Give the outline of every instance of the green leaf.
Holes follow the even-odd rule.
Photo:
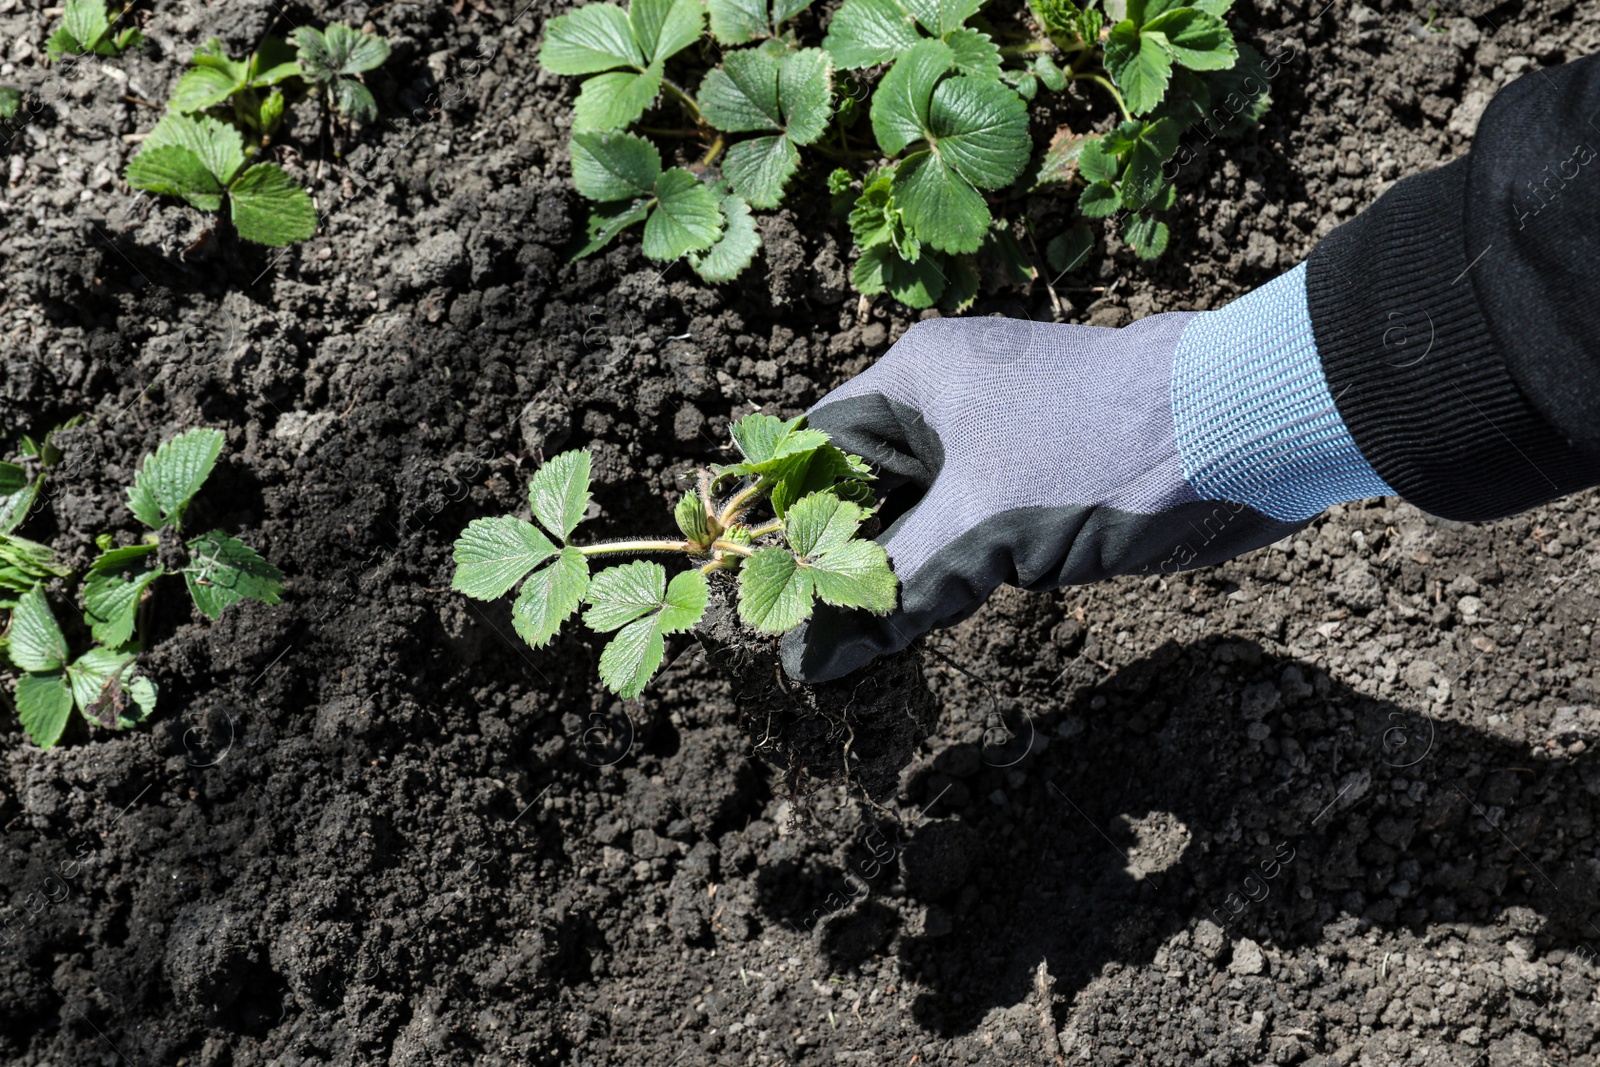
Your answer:
[[[904,259],[892,245],[880,245],[864,251],[852,271],[852,282],[859,291],[868,294],[887,292],[900,302],[912,308],[924,308],[932,306],[944,292],[948,281],[932,252],[923,253],[914,263]]]
[[[1078,166],[1085,179],[1091,183],[1101,183],[1108,184],[1115,181],[1120,171],[1120,161],[1118,157],[1106,151],[1104,139],[1100,137],[1089,137],[1083,142],[1078,155]]]
[[[108,646],[119,646],[127,642],[133,634],[138,607],[143,593],[164,571],[159,567],[140,572],[130,578],[120,571],[105,569],[91,572],[84,581],[83,598],[86,620],[96,641]]]
[[[1105,64],[1114,82],[1121,91],[1129,110],[1136,115],[1143,114],[1158,105],[1166,91],[1171,74],[1171,60],[1163,37],[1142,35],[1130,18],[1115,25],[1105,45]]]
[[[1081,13],[1077,6],[1069,0],[1030,0],[1029,5],[1039,23],[1048,35],[1076,36]]]
[[[1164,165],[1177,150],[1179,131],[1172,119],[1162,118],[1152,122],[1143,123],[1127,155],[1120,192],[1122,203],[1132,209],[1137,209],[1156,198],[1165,186]]]
[[[269,605],[278,603],[283,589],[281,572],[252,548],[221,530],[215,530],[187,542],[191,562],[183,571],[192,600],[204,614],[213,619],[219,618],[224,609],[244,599],[256,600]]]
[[[652,195],[662,174],[660,153],[651,142],[631,133],[574,133],[570,147],[574,186],[584,197],[602,202]]]
[[[20,488],[0,496],[0,537],[11,534],[25,519],[37,498],[46,476],[41,475],[35,481],[26,483]]]
[[[796,555],[804,559],[824,554],[843,545],[852,538],[868,514],[864,509],[827,492],[814,492],[789,507],[785,522],[785,538]]]
[[[531,646],[537,648],[547,643],[581,604],[589,584],[588,559],[576,548],[570,546],[563,549],[553,562],[535,571],[526,581],[512,607],[513,628]]]
[[[1087,218],[1105,218],[1115,213],[1120,208],[1120,200],[1117,190],[1109,184],[1097,182],[1087,185],[1079,197],[1078,208],[1080,213]]]
[[[998,78],[1002,66],[999,49],[990,36],[973,28],[962,28],[954,31],[944,38],[952,53],[954,67],[958,72],[991,79]],[[1048,59],[1040,55],[1041,62],[1049,63]],[[1061,88],[1066,84],[1063,77]]]
[[[64,6],[63,27],[79,43],[81,52],[92,50],[109,29],[104,0],[66,0]]]
[[[1032,68],[1044,86],[1052,91],[1061,91],[1065,89],[1068,81],[1065,73],[1048,56],[1041,54],[1035,58]]]
[[[363,85],[349,78],[341,78],[335,84],[335,103],[338,110],[353,121],[359,123],[369,123],[377,119],[377,104],[370,91]],[[282,95],[275,92],[268,100],[283,100]],[[266,110],[264,106],[263,111],[263,123],[267,121]]]
[[[794,554],[782,548],[768,547],[758,550],[744,562],[738,573],[738,613],[744,622],[759,632],[778,635],[792,629],[811,614],[813,587],[810,569],[801,567]]]
[[[1232,6],[1235,0],[1194,0],[1190,6],[1221,19]]]
[[[826,51],[808,47],[789,54],[784,58],[779,75],[779,99],[788,136],[796,145],[808,145],[820,138],[827,128],[831,113],[831,101],[833,86],[833,61]]]
[[[73,706],[73,696],[65,675],[61,673],[27,674],[18,678],[15,690],[15,701],[20,722],[31,739],[43,749],[52,748],[59,740],[64,730]]]
[[[245,66],[245,79],[248,84],[258,89],[266,88],[280,83],[290,77],[305,77],[310,73],[301,65],[297,47],[284,38],[273,36],[263,37],[261,44],[249,58]],[[385,42],[383,54],[387,55],[387,47]],[[338,70],[328,72],[337,76]],[[353,70],[347,73],[357,73]]]
[[[957,313],[967,310],[975,300],[981,281],[980,275],[969,256],[957,256],[948,258],[946,268],[948,279],[939,307],[948,312]]]
[[[552,458],[537,470],[530,481],[529,500],[533,514],[546,529],[564,542],[583,518],[590,501],[592,458],[588,450],[569,450]]]
[[[114,683],[116,693],[125,693],[127,688],[123,678],[129,668],[133,666],[136,657],[131,653],[119,652],[96,646],[66,668],[66,675],[69,682],[73,701],[88,721],[97,721],[88,710],[99,701]]]
[[[1141,259],[1155,259],[1165,251],[1169,238],[1169,230],[1166,224],[1139,214],[1132,214],[1124,224],[1123,237]]]
[[[586,228],[587,242],[571,258],[575,260],[593,254],[606,246],[623,231],[647,218],[651,207],[651,201],[640,200],[631,203],[609,204],[598,207],[591,212]]]
[[[613,4],[592,3],[551,19],[546,24],[545,40],[538,55],[539,64],[553,73],[571,75],[596,73],[624,66],[643,68],[646,64],[646,58],[637,41],[628,15]]]
[[[242,167],[244,160],[243,140],[238,130],[211,116],[168,113],[161,118],[144,140],[143,150],[169,145],[186,148],[199,158],[209,172],[223,185],[227,185]]]
[[[23,592],[34,584],[52,577],[66,576],[71,573],[71,569],[56,563],[53,551],[47,546],[11,534],[0,537],[0,560],[20,577]]]
[[[852,457],[830,444],[825,444],[814,450],[780,461],[769,474],[773,484],[768,498],[777,517],[784,518],[793,503],[813,493],[831,491],[842,496],[856,494],[870,502],[872,495],[867,483],[874,479],[870,469],[857,457]]]
[[[1086,225],[1079,223],[1051,239],[1045,250],[1046,258],[1052,269],[1061,274],[1076,270],[1086,262],[1093,245],[1093,234]]]
[[[59,60],[62,55],[70,53],[82,53],[84,49],[68,30],[63,27],[57,29],[48,39],[46,49],[48,58],[53,61]]]
[[[736,192],[755,207],[766,209],[778,207],[783,198],[785,185],[799,165],[799,153],[787,136],[769,135],[739,141],[728,149],[723,165],[723,172]]]
[[[221,41],[216,38],[211,38],[195,52],[190,61],[195,66],[217,70],[228,75],[236,83],[241,83],[247,79],[249,64],[229,58]]]
[[[688,629],[702,617],[709,598],[706,577],[695,569],[678,574],[668,586],[660,564],[640,562],[613,568],[596,577],[589,594],[591,605],[584,622],[599,633],[623,627],[603,651],[598,669],[602,680],[611,690],[626,699],[637,697],[660,664],[664,645],[662,635]],[[602,578],[614,572],[623,572],[601,595],[597,589]]]
[[[779,76],[783,63],[777,58],[755,48],[726,53],[723,65],[709,72],[701,84],[698,100],[707,121],[715,128],[727,132],[770,131],[782,130],[784,125],[779,96]]]
[[[128,569],[133,564],[146,559],[159,551],[159,545],[149,542],[114,548],[108,548],[92,562],[90,569],[90,575]]]
[[[373,69],[382,64],[390,55],[390,46],[386,39],[378,35],[357,31],[338,22],[327,27],[328,40],[337,62],[336,68],[339,74],[352,75]]]
[[[9,494],[14,493],[26,487],[30,482],[25,468],[17,464],[6,462],[0,462],[0,494]]]
[[[702,251],[712,246],[721,235],[724,220],[716,191],[683,168],[673,168],[664,172],[656,181],[655,190],[657,205],[645,223],[642,245],[644,255],[657,259],[674,259],[691,252]]]
[[[66,661],[68,653],[65,638],[51,610],[42,586],[36,586],[19,598],[12,615],[8,636],[9,657],[19,669],[32,672],[45,672],[60,669]]]
[[[226,71],[211,67],[193,67],[179,78],[167,106],[174,112],[185,113],[200,111],[224,102],[237,90],[243,87],[241,81]]]
[[[22,95],[20,91],[11,87],[0,87],[0,120],[8,119],[14,116],[22,104]]]
[[[920,38],[908,9],[894,0],[846,0],[831,19],[823,46],[833,57],[835,64],[842,69],[855,69],[894,61],[916,45]]]
[[[689,493],[684,496],[675,507],[674,514],[675,521],[686,539],[693,543],[703,545],[711,541],[708,517],[705,505],[697,493]]]
[[[180,526],[184,510],[210,474],[225,442],[224,434],[218,430],[200,427],[189,430],[165,442],[143,460],[132,487],[128,491],[129,506],[135,518],[150,528],[159,530],[168,526]]]
[[[638,119],[660,92],[662,77],[662,65],[658,62],[650,65],[644,73],[614,72],[595,75],[584,82],[574,105],[572,128],[575,132],[607,132],[625,127]]]
[[[584,615],[584,624],[596,632],[610,632],[659,609],[665,596],[666,578],[664,567],[658,563],[640,560],[608,568],[593,577],[586,596],[589,606]]]
[[[180,197],[201,210],[210,211],[221,210],[223,188],[198,155],[189,149],[172,145],[144,149],[131,159],[127,165],[125,177],[131,187],[151,192]]]
[[[647,59],[653,62],[661,62],[697,41],[703,29],[702,0],[632,0],[630,14],[634,36]]]
[[[893,170],[886,168],[874,172],[863,182],[863,189],[847,219],[856,245],[864,250],[885,242],[898,242],[903,234],[903,226],[898,208],[894,204],[892,194]]]
[[[769,415],[753,413],[742,418],[730,428],[730,434],[746,461],[740,466],[744,473],[764,473],[773,469],[777,461],[817,449],[828,442],[827,435],[819,430],[803,429],[805,418],[801,416],[785,421]]]
[[[1239,55],[1232,34],[1218,16],[1193,7],[1180,7],[1168,10],[1144,24],[1141,32],[1146,36],[1159,33],[1164,40],[1173,61],[1192,70],[1208,71],[1228,69],[1233,66]]]
[[[981,8],[985,0],[906,0],[906,7],[930,34],[941,37],[946,37],[958,29]]]
[[[907,51],[882,79],[873,95],[870,113],[874,133],[883,152],[895,156],[909,144],[925,137],[929,126],[930,109],[935,87],[954,62],[953,50],[941,41],[929,39],[921,41]]]
[[[275,130],[280,122],[287,99],[280,90],[274,89],[263,100],[260,113],[261,129],[269,132]],[[341,96],[338,106],[343,110],[356,110],[360,105],[354,100],[347,101]],[[341,87],[356,84],[347,80],[341,83]],[[366,102],[371,102],[371,93],[366,93]],[[375,109],[375,102],[371,105]]]
[[[773,0],[773,22],[776,27],[796,16],[811,6],[812,0]]]
[[[474,519],[465,529],[454,545],[455,574],[452,582],[453,589],[475,599],[493,600],[503,596],[535,567],[557,553],[557,547],[532,524],[513,516]]]
[[[708,0],[708,11],[711,35],[719,42],[728,45],[742,44],[761,37],[769,36],[771,31],[766,4],[761,0]]]
[[[720,204],[726,223],[723,234],[713,246],[705,252],[688,254],[691,264],[699,275],[708,282],[717,283],[730,281],[747,268],[760,248],[761,240],[748,205],[744,199],[735,195],[724,196]]]
[[[943,158],[930,152],[919,152],[907,158],[898,169],[893,186],[894,198],[910,231],[935,248],[952,253],[973,252],[980,246],[991,222],[990,212],[984,198],[968,181],[949,166]]]
[[[966,180],[981,188],[1000,188],[1015,179],[1026,166],[1032,147],[1028,132],[1026,106],[1016,93],[997,81],[963,76],[947,79],[935,89],[929,109],[928,131],[935,153]]]
[[[897,581],[890,567],[885,549],[872,541],[853,540],[826,551],[807,564],[817,596],[833,606],[862,608],[879,615],[886,614],[895,608]]]
[[[247,240],[270,246],[283,246],[308,239],[316,233],[318,217],[314,203],[306,190],[296,184],[282,168],[272,163],[258,163],[245,170],[229,188],[231,217],[238,234]]]

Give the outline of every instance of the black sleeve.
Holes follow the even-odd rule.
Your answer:
[[[1600,483],[1600,55],[1524,75],[1499,93],[1485,112],[1466,158],[1399,182],[1356,218],[1336,229],[1314,249],[1307,263],[1307,295],[1315,339],[1331,393],[1358,446],[1380,476],[1405,499],[1434,514],[1457,520],[1494,519]]]

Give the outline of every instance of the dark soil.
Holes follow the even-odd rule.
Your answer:
[[[1592,667],[1596,511],[1590,494],[1486,527],[1440,523],[1392,500],[1338,508],[1289,541],[1207,572],[1036,595],[1006,591],[962,627],[934,636],[899,676],[938,718],[879,804],[855,784],[821,785],[796,812],[791,768],[758,758],[741,720],[759,708],[688,639],[645,698],[621,703],[594,681],[598,645],[579,627],[538,652],[513,637],[507,604],[484,606],[449,593],[451,541],[470,518],[518,509],[536,463],[567,446],[595,450],[594,536],[636,532],[751,405],[791,415],[867,365],[911,323],[905,311],[851,294],[841,227],[805,205],[765,217],[758,270],[728,288],[641,259],[635,238],[574,266],[563,255],[583,224],[563,148],[575,84],[536,71],[532,57],[550,2],[150,4],[147,48],[124,58],[47,69],[39,52],[54,20],[37,1],[0,0],[1,77],[41,105],[1,151],[0,425],[9,440],[84,413],[46,506],[24,531],[83,565],[98,531],[135,535],[121,495],[140,456],[181,428],[221,426],[230,443],[193,520],[238,530],[290,576],[282,606],[243,605],[210,624],[171,588],[158,600],[144,670],[163,687],[156,720],[124,735],[82,731],[43,754],[8,720],[0,795],[0,1062],[20,1064],[1401,1064],[1600,1063],[1599,681]],[[1600,3],[1478,6],[1358,5],[1245,0],[1234,20],[1265,53],[1290,48],[1265,125],[1234,144],[1193,145],[1167,256],[1151,267],[1119,251],[1057,285],[1066,319],[1115,325],[1154,311],[1214,307],[1286,269],[1396,179],[1459,155],[1487,98],[1516,74],[1596,50]],[[369,16],[396,48],[372,83],[386,120],[334,161],[309,107],[296,111],[277,157],[313,186],[324,221],[316,239],[285,253],[236,246],[192,209],[131,194],[118,176],[160,102],[192,49],[214,33],[240,51],[270,29]],[[976,309],[1051,317],[1044,288]]]

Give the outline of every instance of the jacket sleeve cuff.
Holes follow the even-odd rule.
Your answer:
[[[1184,327],[1173,358],[1171,398],[1176,441],[1186,480],[1201,498],[1244,503],[1275,519],[1293,523],[1309,519],[1334,503],[1394,493],[1365,457],[1343,421],[1323,371],[1306,297],[1306,264],[1301,265],[1222,309],[1197,315]]]
[[[1336,229],[1314,249],[1306,265],[1306,294],[1316,344],[1327,383],[1356,445],[1382,479],[1410,503],[1442,517],[1465,521],[1500,518],[1596,483],[1595,464],[1552,428],[1520,390],[1496,346],[1473,287],[1472,270],[1493,270],[1493,263],[1475,263],[1466,242],[1463,217],[1468,169],[1465,159],[1399,182],[1360,215]]]

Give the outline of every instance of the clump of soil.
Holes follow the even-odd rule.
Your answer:
[[[729,582],[716,582],[706,616],[696,631],[712,665],[732,676],[739,720],[756,754],[779,770],[793,799],[801,805],[820,781],[853,783],[873,800],[883,801],[896,790],[901,773],[936,724],[939,710],[924,678],[920,654],[909,650],[882,658],[846,678],[817,685],[799,685],[785,676],[775,641],[761,638],[739,623]]]

